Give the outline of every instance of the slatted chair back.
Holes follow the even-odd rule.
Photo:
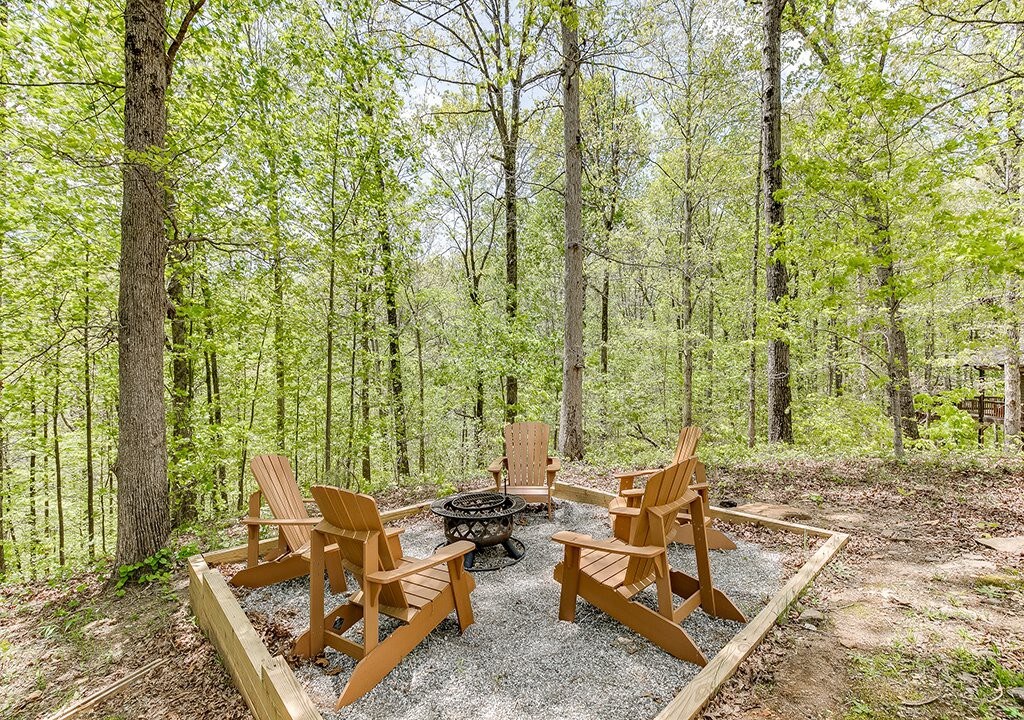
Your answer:
[[[692,456],[696,455],[696,448],[702,433],[701,427],[693,426],[687,426],[680,431],[675,452],[673,459],[673,463],[678,463]]]
[[[311,491],[326,521],[345,532],[339,536],[331,535],[331,540],[337,542],[343,559],[360,575],[381,571],[396,570],[401,558],[395,556],[387,540],[382,520],[375,500],[370,496],[331,486],[312,486]],[[379,603],[394,608],[409,608],[409,602],[399,580],[382,586]],[[376,552],[368,552],[367,543],[372,532],[377,534]],[[374,567],[366,567],[367,557],[373,558]]]
[[[697,461],[696,457],[691,456],[682,462],[674,464],[652,475],[647,482],[641,502],[640,512],[631,529],[630,536],[630,545],[647,546],[655,545],[667,547],[669,534],[676,521],[676,513],[688,501],[685,497]],[[631,584],[648,578],[655,569],[653,558],[631,557],[627,567],[624,584]],[[663,513],[660,517],[648,510],[666,505],[671,511]]]
[[[547,481],[549,426],[541,422],[519,422],[505,425],[504,434],[506,448],[508,484],[514,486],[544,486]]]
[[[274,517],[281,519],[303,519],[309,517],[299,489],[291,470],[288,458],[280,455],[258,455],[252,459],[250,466],[262,494],[265,498]],[[290,550],[299,551],[309,544],[311,531],[309,526],[293,525],[283,525],[280,529]]]

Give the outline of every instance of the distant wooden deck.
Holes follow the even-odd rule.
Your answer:
[[[995,397],[980,396],[964,400],[957,406],[962,410],[967,412],[982,425],[1002,425],[1005,417],[1005,405],[1003,397]]]

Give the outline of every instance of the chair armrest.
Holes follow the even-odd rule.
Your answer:
[[[709,488],[709,483],[704,482],[702,483],[693,483],[688,486],[690,490],[705,490]]]
[[[494,460],[488,468],[488,472],[495,473],[500,473],[504,467],[506,462],[507,462],[507,458],[504,456]]]
[[[430,557],[422,560],[415,561],[400,568],[388,571],[379,571],[365,575],[364,580],[376,584],[386,584],[397,581],[435,566],[446,563],[461,557],[474,550],[475,546],[472,542],[463,540],[446,546]]]
[[[241,520],[242,524],[264,526],[268,525],[289,526],[316,525],[323,519],[318,517],[314,518],[287,518],[283,519],[271,518],[254,518],[246,517]]]
[[[405,532],[405,527],[395,527],[393,528],[385,528],[385,535],[388,537],[392,537],[397,536]]]
[[[642,488],[626,488],[628,489],[621,490],[619,494],[622,497],[640,497],[644,494],[645,490]]]
[[[618,507],[614,508],[610,508],[608,513],[614,515],[634,517],[638,517],[641,509],[634,507]]]
[[[633,479],[635,478],[653,474],[659,471],[658,469],[642,469],[640,470],[628,471],[613,473],[613,477],[617,479]]]
[[[556,457],[550,457],[546,458],[548,463],[546,469],[548,471],[554,471],[556,472],[561,470],[561,465],[560,458]]]
[[[648,511],[660,518],[676,514],[685,506],[699,499],[699,495],[695,492],[691,490],[687,490],[680,498],[673,502],[653,507],[646,508]]]
[[[653,546],[636,546],[625,544],[620,544],[603,540],[596,540],[589,536],[566,531],[562,531],[552,536],[552,540],[561,544],[587,549],[591,549],[629,556],[647,558],[654,558],[666,552],[665,547]]]

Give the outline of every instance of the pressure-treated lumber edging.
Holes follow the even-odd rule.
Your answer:
[[[189,558],[190,600],[199,624],[216,647],[227,670],[257,720],[323,720],[321,715],[300,685],[282,657],[271,657],[220,573],[210,568],[208,562],[220,563],[237,562],[246,559],[246,546],[241,546]],[[743,661],[763,639],[777,620],[848,541],[849,535],[810,526],[762,517],[734,510],[712,507],[710,515],[722,521],[735,524],[754,523],[769,529],[824,538],[825,542],[772,599],[761,612],[738,633],[659,714],[655,720],[693,720]],[[615,495],[598,490],[557,482],[552,489],[552,496],[562,499],[605,507]],[[399,520],[420,513],[431,505],[430,500],[380,514],[385,521]],[[275,538],[261,542],[261,551],[272,549],[279,542]]]
[[[280,657],[272,657],[253,627],[220,572],[210,568],[201,554],[189,559],[190,601],[199,624],[216,648],[223,663],[253,715],[260,720],[323,720],[321,715],[296,680],[285,660]]]
[[[745,626],[684,688],[657,716],[655,720],[693,720],[763,639],[779,619],[826,565],[847,542],[850,537],[843,533],[834,533],[769,602],[756,617]]]

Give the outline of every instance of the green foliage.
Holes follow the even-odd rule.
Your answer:
[[[1024,229],[1020,198],[1021,74],[1012,8],[989,2],[979,22],[956,23],[966,6],[961,0],[935,0],[946,15],[922,13],[922,3],[802,2],[786,10],[783,141],[786,224],[782,234],[792,297],[770,311],[764,299],[765,240],[758,185],[761,30],[757,9],[731,0],[690,0],[668,5],[638,1],[580,6],[579,27],[589,58],[581,69],[586,274],[584,400],[587,462],[605,467],[662,464],[686,418],[705,428],[702,456],[713,464],[892,453],[886,338],[893,320],[905,332],[917,409],[928,421],[910,451],[936,457],[977,451],[972,420],[954,406],[980,382],[966,365],[972,353],[1004,349],[1021,318],[1019,279]],[[168,100],[166,167],[171,197],[167,280],[180,281],[166,359],[170,478],[175,523],[201,533],[235,521],[255,486],[246,465],[257,452],[287,454],[301,484],[338,484],[373,492],[448,490],[476,477],[501,450],[507,376],[519,378],[518,418],[558,424],[562,382],[564,146],[559,100],[556,4],[515,0],[510,11],[517,21],[479,35],[519,47],[527,58],[517,151],[518,316],[508,321],[506,217],[499,103],[510,114],[514,71],[505,64],[488,74],[447,29],[377,0],[205,5],[175,60]],[[0,482],[4,581],[106,567],[117,540],[115,468],[119,411],[116,343],[123,122],[123,8],[113,2],[6,3],[0,33]],[[789,340],[796,448],[765,446],[765,345],[772,336]],[[392,356],[399,358],[410,475],[400,474]],[[165,577],[174,559],[166,553],[117,573],[122,585]],[[63,467],[64,569],[58,559],[54,419]],[[445,13],[443,22],[486,22],[485,7],[472,1],[464,18],[430,1],[419,9]],[[166,26],[177,27],[183,8],[171,4]],[[385,281],[392,281],[397,306],[389,313]],[[988,376],[986,392],[998,396],[1001,381]],[[750,399],[755,447],[747,446]]]
[[[115,586],[115,592],[123,597],[127,587],[131,584],[145,585],[151,583],[168,583],[174,568],[173,551],[169,548],[163,548],[155,554],[144,559],[138,563],[119,566]]]
[[[927,418],[921,430],[921,438],[915,445],[921,449],[968,450],[977,445],[977,429],[976,420],[968,412],[958,409],[958,403],[974,395],[972,390],[943,391],[935,395],[919,394],[914,397],[915,409],[920,413],[924,413]]]

